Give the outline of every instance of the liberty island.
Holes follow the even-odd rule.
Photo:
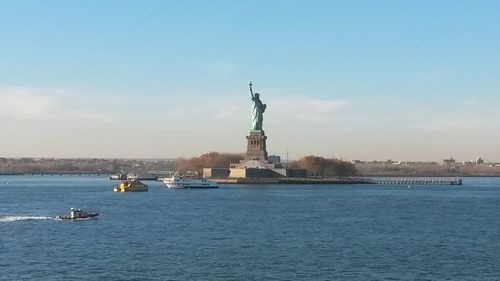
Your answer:
[[[282,163],[274,163],[269,160],[266,143],[267,137],[263,129],[264,113],[267,107],[260,99],[260,93],[253,93],[253,85],[250,81],[249,86],[251,101],[251,125],[249,133],[246,137],[247,143],[247,148],[243,159],[238,163],[234,163],[230,165],[229,169],[225,168],[207,168],[203,169],[204,176],[214,178],[247,179],[282,178],[305,178],[307,174],[305,169],[292,169],[283,165]]]
[[[257,184],[280,183],[286,184],[291,183],[295,184],[336,183],[341,183],[345,184],[354,183],[370,183],[368,180],[356,178],[346,178],[338,179],[318,177],[314,178],[308,177],[308,170],[301,168],[293,168],[279,161],[271,161],[267,149],[267,137],[263,127],[264,117],[267,107],[262,101],[259,93],[253,91],[253,84],[250,80],[249,86],[251,106],[250,110],[251,114],[250,122],[251,126],[247,136],[246,151],[239,163],[231,163],[228,168],[203,168],[203,177],[211,178],[220,183],[250,183]]]

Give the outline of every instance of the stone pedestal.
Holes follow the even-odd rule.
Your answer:
[[[252,160],[263,161],[267,162],[268,158],[268,154],[266,148],[266,141],[267,137],[263,130],[252,130],[247,137],[247,149],[244,160],[247,161]]]
[[[263,130],[251,130],[248,136],[246,136],[247,140],[247,150],[243,160],[238,163],[231,164],[229,171],[229,178],[273,178],[296,177],[305,177],[306,174],[305,170],[297,169],[289,169],[285,167],[280,163],[271,163],[268,159],[268,154],[266,148],[266,142],[267,138]]]

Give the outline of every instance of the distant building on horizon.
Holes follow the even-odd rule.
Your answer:
[[[269,155],[268,158],[269,162],[276,164],[281,164],[281,157],[277,155]]]
[[[444,159],[443,161],[443,165],[452,166],[454,166],[456,164],[456,160],[452,157],[449,159]]]

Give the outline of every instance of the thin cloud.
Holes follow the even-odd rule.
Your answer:
[[[84,106],[85,103],[80,98],[61,89],[32,88],[28,87],[0,87],[0,115],[3,118],[18,121],[44,121],[48,120],[73,121],[87,121],[108,123],[117,121],[117,115],[114,113],[106,112]]]
[[[10,118],[19,120],[36,119],[50,119],[57,107],[57,99],[54,94],[49,94],[41,90],[18,87],[5,88],[5,87],[0,89],[0,100],[2,101],[0,104],[0,113],[5,118]]]
[[[447,132],[456,132],[461,134],[465,133],[482,134],[488,134],[493,133],[500,129],[500,126],[496,120],[469,117],[467,118],[458,118],[454,116],[448,119],[440,118],[436,118],[425,123],[418,124],[416,127],[425,130]]]
[[[264,97],[263,102],[267,104],[267,108],[264,114],[266,122],[279,123],[294,121],[301,122],[326,122],[334,118],[336,112],[349,106],[349,102],[342,100],[318,99],[313,98],[291,97],[270,98],[267,102]],[[226,120],[224,123],[231,121],[243,122],[247,119],[250,120],[250,106],[251,102],[249,98],[237,97],[239,98],[230,98],[214,103],[214,106],[209,110],[214,113],[212,118],[218,121]]]
[[[288,122],[292,121],[309,122],[321,123],[330,121],[335,118],[335,113],[349,106],[349,102],[344,100],[321,99],[315,98],[291,97],[280,97],[269,100],[268,106],[271,117],[272,116],[271,120],[274,119],[279,122]]]

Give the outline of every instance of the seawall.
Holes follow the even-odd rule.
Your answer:
[[[220,184],[374,184],[373,180],[356,178],[330,178],[326,179],[318,178],[236,178],[232,179],[211,179]]]

